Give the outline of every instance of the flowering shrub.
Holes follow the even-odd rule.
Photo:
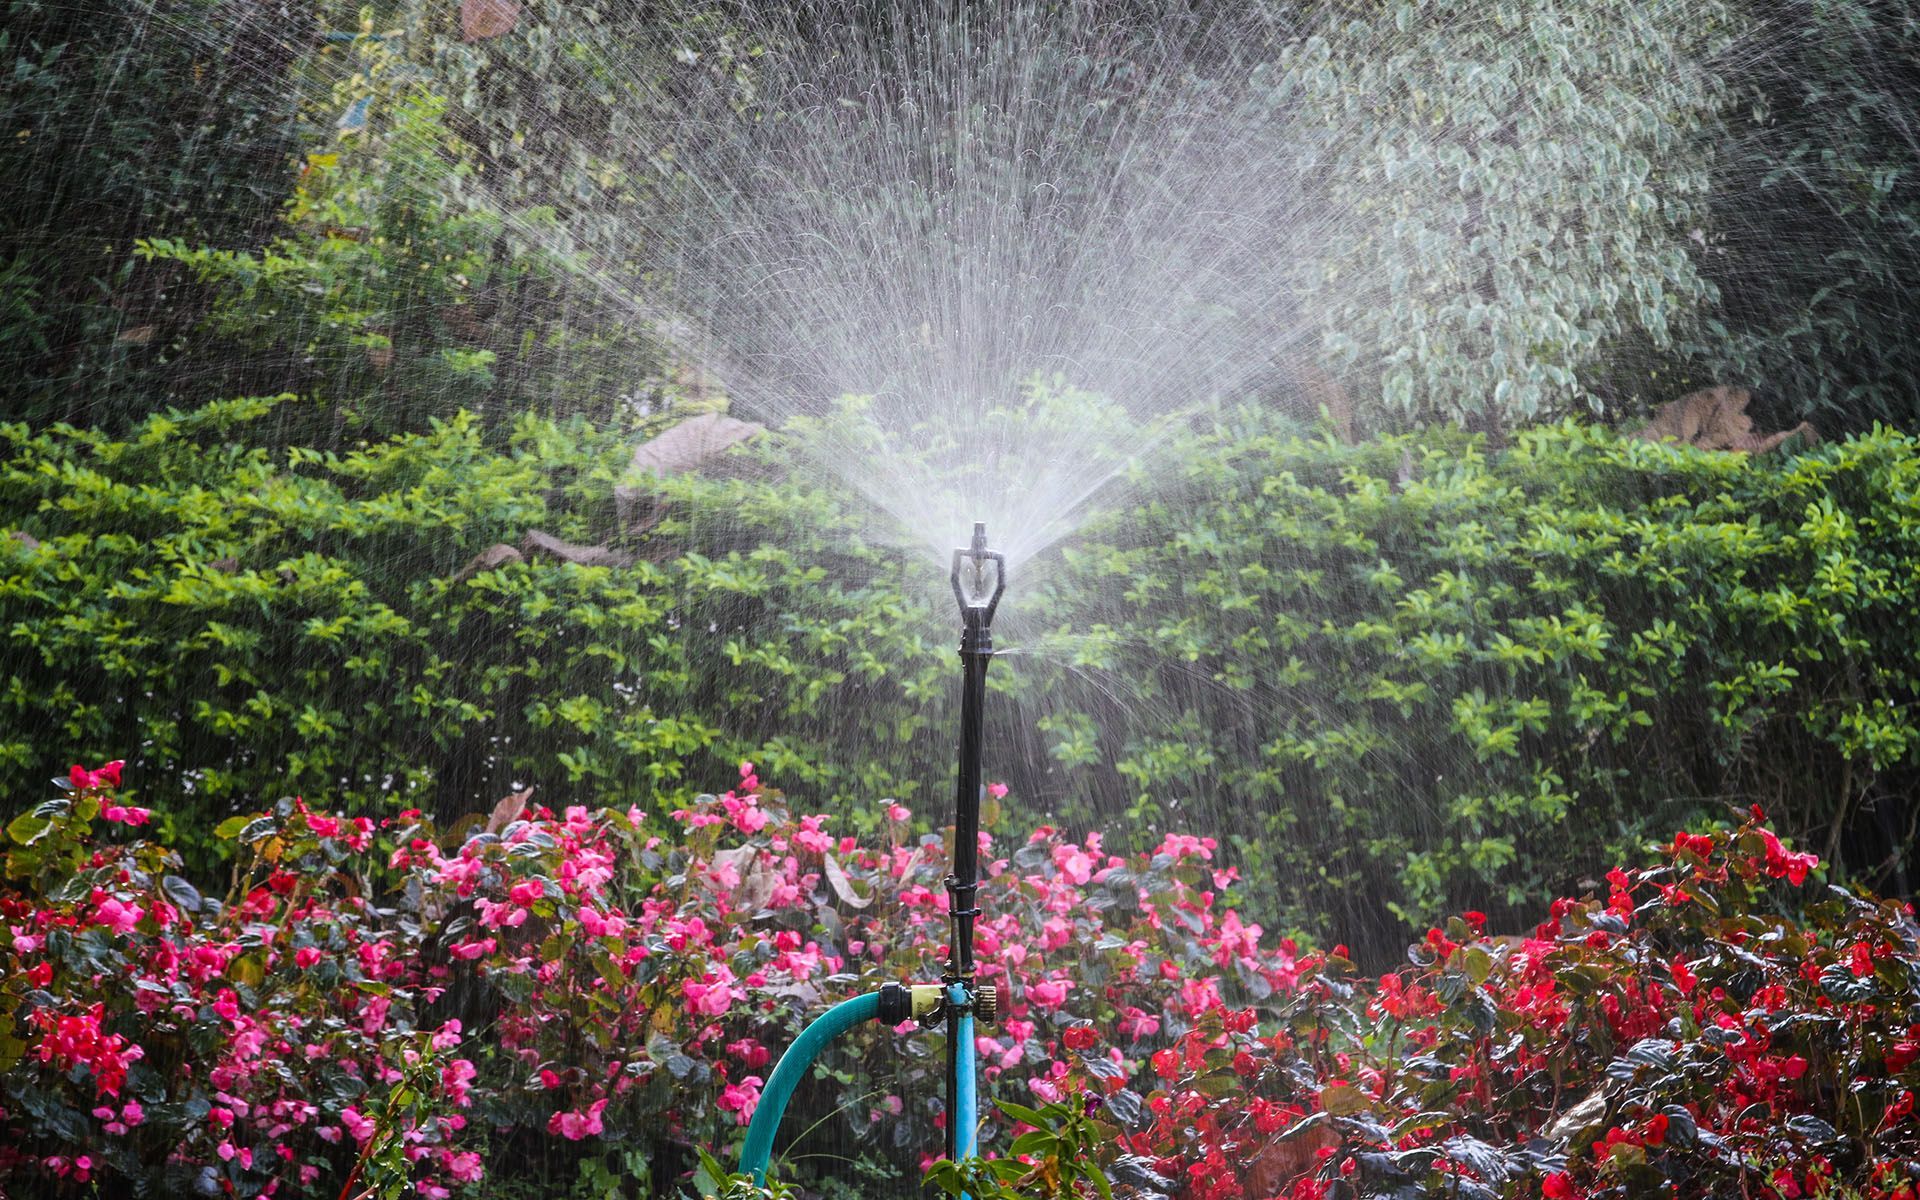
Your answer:
[[[1909,906],[1841,893],[1806,898],[1803,921],[1777,915],[1776,891],[1802,886],[1816,860],[1785,848],[1756,818],[1732,833],[1678,836],[1657,868],[1610,872],[1606,899],[1559,900],[1529,937],[1488,937],[1478,914],[1453,919],[1413,947],[1414,967],[1363,986],[1340,955],[1300,961],[1297,990],[1265,1011],[1218,1009],[1147,1056],[1141,1097],[1097,1058],[1062,1085],[1106,1097],[1119,1155],[1110,1165],[1118,1183],[1193,1200],[1378,1196],[1545,1197],[1913,1197],[1920,1135],[1913,1112],[1920,1083],[1920,933]]]
[[[652,828],[642,812],[568,808],[560,818],[516,822],[444,852],[434,839],[403,827],[391,864],[420,874],[428,893],[469,900],[473,914],[446,923],[447,953],[468,963],[506,1002],[493,1032],[503,1064],[529,1084],[515,1120],[543,1120],[550,1133],[578,1141],[615,1126],[653,1130],[664,1122],[682,1140],[720,1142],[751,1119],[772,1059],[826,1003],[891,979],[934,980],[945,958],[947,848],[939,837],[908,838],[906,809],[887,807],[893,834],[885,846],[832,835],[820,815],[796,815],[744,765],[738,788],[675,813],[677,841]],[[1295,969],[1290,947],[1262,948],[1259,929],[1218,904],[1233,872],[1212,869],[1213,841],[1170,834],[1151,855],[1108,855],[1097,834],[1073,843],[1043,826],[1006,858],[982,835],[985,880],[976,946],[982,981],[1006,988],[1005,1018],[978,1038],[986,1083],[1027,1099],[1058,1099],[1063,1031],[1091,1017],[1133,1042],[1196,1019],[1231,995],[1251,1000],[1290,987]],[[881,1098],[845,1109],[852,1137],[878,1153],[941,1143],[939,1054],[872,1053],[893,1033],[865,1030],[854,1037],[855,1082],[839,1092]]]
[[[330,818],[294,800],[225,831],[247,848],[222,899],[205,896],[178,873],[174,853],[150,842],[112,840],[114,826],[143,827],[148,811],[115,801],[119,762],[92,772],[75,766],[62,796],[12,820],[0,912],[6,940],[0,959],[0,1068],[4,1072],[7,1139],[0,1149],[0,1176],[135,1180],[173,1194],[259,1194],[376,1174],[417,1178],[421,1195],[448,1195],[448,1186],[481,1177],[481,1155],[467,1143],[474,1067],[458,1022],[430,1016],[447,972],[419,967],[405,924],[365,899],[373,891],[353,869],[374,843],[371,820]]]
[[[227,892],[216,900],[178,875],[171,851],[140,838],[150,814],[118,797],[119,765],[72,771],[61,796],[11,820],[0,904],[0,1177],[77,1190],[115,1180],[180,1194],[276,1195],[330,1189],[439,1197],[481,1182],[500,1139],[532,1133],[555,1147],[639,1146],[659,1177],[735,1140],[757,1106],[770,1061],[824,1004],[889,979],[931,979],[944,958],[946,845],[906,834],[909,812],[889,805],[884,843],[835,835],[821,816],[796,813],[744,765],[738,786],[659,820],[634,810],[526,809],[524,796],[446,833],[412,812],[382,823],[331,816],[293,798],[220,828],[236,853]],[[1490,937],[1478,913],[1454,918],[1416,944],[1410,969],[1363,981],[1342,951],[1298,954],[1220,904],[1233,880],[1206,839],[1169,834],[1153,852],[1122,856],[1042,827],[1006,854],[985,834],[981,975],[1007,989],[1006,1017],[978,1037],[995,1119],[984,1146],[1017,1160],[945,1185],[1170,1194],[1185,1200],[1444,1195],[1471,1197],[1916,1197],[1910,1163],[1920,1158],[1920,931],[1908,907],[1841,892],[1796,896],[1818,863],[1785,847],[1756,817],[1734,832],[1678,835],[1657,867],[1610,872],[1606,898],[1556,901],[1530,937]],[[938,1031],[868,1029],[836,1061],[832,1090],[798,1097],[795,1113],[838,1113],[861,1152],[910,1170],[940,1138]],[[1104,1176],[1081,1160],[1094,1147],[1105,1153]]]
[[[205,895],[180,875],[173,852],[139,837],[149,814],[118,799],[119,765],[73,772],[62,795],[10,822],[0,946],[0,1177],[74,1186],[117,1179],[175,1194],[272,1195],[343,1189],[444,1196],[484,1178],[491,1139],[534,1128],[562,1145],[617,1139],[650,1148],[652,1163],[691,1165],[690,1146],[728,1144],[752,1115],[771,1059],[825,1003],[892,979],[933,979],[944,956],[947,850],[938,837],[908,838],[906,810],[891,805],[884,845],[834,835],[823,817],[794,813],[744,765],[739,786],[660,820],[635,810],[529,809],[516,797],[458,836],[412,812],[384,822],[334,816],[292,799],[220,827],[235,864],[224,896]],[[1120,856],[1041,828],[1002,858],[985,834],[981,976],[1008,989],[1005,1020],[980,1034],[988,1089],[1023,1100],[1055,1101],[1068,1071],[1063,1041],[1083,1044],[1089,1019],[1119,1041],[1092,1069],[1116,1074],[1127,1049],[1181,1033],[1229,1001],[1251,1002],[1291,990],[1299,965],[1219,902],[1233,874],[1213,867],[1211,840],[1171,835],[1152,853]],[[815,1100],[828,1112],[846,1095],[880,1097],[842,1110],[868,1151],[912,1165],[920,1148],[939,1145],[938,1032],[918,1054],[868,1054],[897,1033],[869,1029],[845,1057],[860,1079]]]

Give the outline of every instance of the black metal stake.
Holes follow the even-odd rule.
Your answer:
[[[1003,555],[988,549],[984,522],[975,522],[971,547],[954,551],[951,583],[963,618],[960,652],[963,677],[952,872],[945,881],[949,896],[950,954],[943,981],[949,988],[960,983],[969,999],[975,995],[974,936],[978,910],[978,840],[982,785],[982,748],[985,676],[994,652],[990,624],[1007,582]],[[959,1159],[958,1094],[961,1007],[947,1004],[947,1158]]]

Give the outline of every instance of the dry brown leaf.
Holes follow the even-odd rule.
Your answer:
[[[529,788],[507,795],[497,802],[487,820],[485,827],[486,832],[498,835],[520,817],[525,810],[534,792],[533,788]]]
[[[477,554],[464,565],[452,578],[451,582],[460,583],[480,572],[495,569],[506,564],[524,561],[524,555],[513,546],[503,543],[496,543]]]
[[[631,464],[633,470],[663,477],[690,471],[712,458],[764,431],[764,425],[739,420],[721,413],[710,412],[682,421],[635,449]]]
[[[1295,377],[1312,415],[1324,414],[1331,424],[1339,441],[1351,445],[1356,443],[1351,398],[1341,382],[1310,360],[1301,360],[1295,364]]]
[[[1752,397],[1747,390],[1722,386],[1697,391],[1659,407],[1651,421],[1633,435],[1648,441],[1676,441],[1702,449],[1762,454],[1797,436],[1817,442],[1817,431],[1804,421],[1792,429],[1771,434],[1756,434],[1746,409]]]
[[[833,855],[829,854],[824,856],[826,878],[836,895],[849,906],[856,909],[864,909],[872,903],[872,896],[862,897],[854,888],[851,880]]]
[[[512,32],[522,9],[516,0],[462,0],[460,11],[461,26],[465,39],[470,42],[490,39]]]
[[[1276,1196],[1284,1194],[1293,1182],[1306,1172],[1319,1165],[1319,1151],[1323,1148],[1334,1148],[1340,1146],[1341,1138],[1332,1128],[1324,1124],[1316,1126],[1297,1136],[1269,1142],[1255,1153],[1249,1164],[1246,1185],[1252,1195]]]
[[[1589,1095],[1553,1121],[1546,1131],[1546,1139],[1553,1144],[1560,1144],[1576,1135],[1582,1130],[1603,1120],[1607,1113],[1608,1105],[1603,1091],[1597,1091]]]
[[[694,470],[735,446],[764,432],[763,424],[742,421],[714,411],[684,420],[635,449],[631,463],[632,471],[662,478]],[[645,486],[620,485],[614,489],[617,516],[621,526],[631,532],[642,532],[654,522],[653,496]]]
[[[543,553],[567,562],[585,566],[628,567],[636,561],[632,554],[602,546],[583,546],[567,542],[543,531],[533,530],[524,535],[521,550],[528,556],[538,553]]]

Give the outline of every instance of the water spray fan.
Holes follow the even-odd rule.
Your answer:
[[[970,545],[953,552],[951,583],[962,620],[961,644],[962,688],[952,865],[945,884],[949,899],[949,956],[939,984],[885,984],[878,990],[841,1002],[805,1027],[776,1064],[752,1118],[741,1158],[741,1171],[764,1185],[776,1130],[793,1092],[831,1041],[863,1022],[875,1019],[890,1026],[910,1020],[946,1027],[946,1157],[956,1162],[976,1156],[978,1119],[976,1020],[994,1021],[999,1004],[995,987],[977,985],[973,951],[977,918],[979,825],[982,796],[982,748],[986,669],[993,656],[992,621],[1006,586],[1006,558],[988,547],[984,522],[975,522]]]

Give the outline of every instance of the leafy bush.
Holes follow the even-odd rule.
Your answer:
[[[1451,919],[1414,948],[1415,966],[1373,982],[1356,979],[1338,957],[1302,975],[1299,990],[1264,1013],[1219,1011],[1150,1056],[1152,1090],[1139,1098],[1108,1070],[1068,1076],[1065,1087],[1108,1099],[1116,1181],[1192,1200],[1278,1195],[1293,1197],[1692,1197],[1913,1196],[1910,1161],[1920,1146],[1915,1107],[1920,944],[1911,906],[1838,890],[1806,898],[1804,919],[1781,915],[1781,882],[1800,887],[1817,860],[1788,849],[1755,818],[1731,832],[1678,835],[1657,867],[1609,872],[1607,899],[1559,900],[1530,937],[1488,937],[1480,913]]]
[[[1441,420],[1505,428],[1576,413],[1620,414],[1667,395],[1679,343],[1718,297],[1695,261],[1689,237],[1721,197],[1709,195],[1715,136],[1732,89],[1707,67],[1743,28],[1724,4],[1640,4],[1616,0],[1505,0],[1492,4],[1391,2],[1319,5],[1325,26],[1284,50],[1275,75],[1303,138],[1302,213],[1340,213],[1312,252],[1321,276],[1303,307],[1332,361],[1357,378],[1355,393],[1383,409],[1378,425]]]
[[[1616,856],[1665,828],[1758,802],[1834,856],[1905,889],[1901,848],[1910,843],[1920,661],[1909,634],[1920,540],[1920,463],[1914,438],[1884,430],[1791,458],[1758,460],[1655,445],[1572,425],[1530,431],[1497,456],[1470,439],[1386,439],[1351,448],[1300,439],[1249,421],[1211,431],[1153,499],[1083,533],[1049,582],[1044,615],[1055,627],[1009,673],[1023,693],[1045,698],[1020,716],[1041,729],[1062,779],[1013,777],[1015,785],[1092,823],[1124,810],[1128,824],[1184,823],[1227,811],[1263,917],[1348,935],[1376,956],[1385,940],[1373,906],[1388,902],[1414,924],[1458,904],[1497,911],[1570,886],[1597,845]]]
[[[1116,843],[1238,812],[1226,851],[1248,870],[1247,903],[1275,924],[1342,937],[1374,959],[1450,904],[1498,911],[1570,885],[1596,845],[1621,853],[1658,830],[1754,801],[1861,873],[1901,884],[1916,756],[1916,651],[1907,633],[1920,559],[1920,461],[1913,438],[1884,430],[1791,458],[1753,460],[1636,442],[1572,425],[1530,432],[1501,454],[1454,435],[1340,446],[1243,413],[1195,436],[1139,502],[1091,524],[1056,554],[1023,566],[1003,622],[1014,655],[992,672],[994,767],[1044,815],[1075,830],[1113,827]],[[15,788],[64,766],[43,750],[48,727],[97,757],[137,744],[136,766],[157,791],[191,791],[175,843],[204,864],[204,831],[259,794],[326,794],[347,812],[469,811],[520,785],[563,786],[598,802],[665,812],[688,797],[688,785],[746,757],[808,788],[822,807],[865,833],[885,827],[871,798],[946,793],[951,617],[940,574],[877,540],[856,504],[814,480],[779,477],[777,442],[759,457],[757,478],[682,478],[660,485],[663,520],[641,539],[611,543],[632,565],[583,566],[540,556],[461,574],[474,554],[538,527],[583,544],[618,534],[610,493],[627,452],[619,435],[581,422],[525,417],[497,449],[467,415],[342,453],[261,448],[294,398],[236,401],[152,418],[122,440],[80,429],[0,427],[0,505],[34,541],[0,540],[0,613],[12,682],[0,697],[0,786]]]
[[[295,44],[313,32],[310,17],[206,0],[114,0],[80,9],[38,0],[6,0],[0,54],[8,84],[0,92],[0,116],[9,140],[0,231],[0,364],[9,380],[9,415],[17,420],[91,419],[116,424],[130,412],[140,413],[179,376],[168,367],[176,339],[198,318],[198,310],[133,261],[133,240],[160,231],[237,247],[255,246],[273,225],[295,146],[295,105],[287,77]]]
[[[363,1185],[432,1196],[478,1181],[505,1146],[576,1146],[583,1166],[602,1150],[663,1188],[692,1163],[691,1147],[728,1144],[752,1116],[770,1060],[823,1004],[894,979],[936,979],[944,950],[946,845],[907,837],[905,809],[889,807],[882,840],[832,835],[824,817],[795,814],[743,764],[739,786],[660,820],[634,809],[519,810],[521,795],[445,834],[417,812],[383,820],[336,817],[291,798],[220,828],[237,853],[225,894],[199,892],[164,845],[138,839],[152,817],[116,792],[121,763],[72,770],[64,796],[13,817],[0,905],[0,1086],[5,1094],[0,1180],[104,1182],[151,1194],[265,1194]],[[1184,1027],[1228,998],[1259,999],[1291,987],[1296,960],[1220,904],[1233,873],[1216,867],[1210,840],[1170,835],[1154,853],[1119,857],[1043,828],[1007,853],[988,839],[979,942],[981,978],[1005,989],[1004,1019],[980,1038],[990,1093],[1054,1097],[1062,1032],[1090,1018],[1132,1043]],[[861,1030],[800,1097],[794,1112],[836,1118],[862,1153],[912,1169],[915,1148],[939,1145],[939,1037]]]
[[[466,407],[488,415],[488,429],[503,433],[519,411],[588,411],[610,420],[628,415],[617,394],[646,406],[664,399],[642,387],[654,357],[629,307],[605,304],[553,238],[551,209],[507,212],[483,196],[482,172],[499,165],[459,136],[472,123],[457,85],[413,63],[405,30],[374,31],[371,11],[361,12],[357,32],[340,31],[307,47],[284,85],[317,131],[303,141],[281,221],[256,245],[197,240],[190,229],[145,230],[132,249],[197,303],[204,317],[180,333],[176,371],[192,374],[199,395],[294,391],[327,404],[280,414],[307,417],[306,428],[283,432],[287,441],[335,448],[359,434],[423,429],[427,421]]]
[[[1908,281],[1920,267],[1920,141],[1914,137],[1917,89],[1911,66],[1920,47],[1920,10],[1909,0],[1794,1],[1750,5],[1757,28],[1720,68],[1743,99],[1715,165],[1712,251],[1699,259],[1722,299],[1708,333],[1729,377],[1764,386],[1762,396],[1783,425],[1807,416],[1823,429],[1862,429],[1875,420],[1913,429],[1920,390],[1920,357],[1907,333],[1920,319]]]
[[[516,542],[532,527],[583,543],[614,523],[611,489],[627,449],[615,433],[528,416],[497,451],[470,414],[345,452],[267,450],[281,417],[307,403],[280,396],[152,417],[123,441],[82,429],[5,427],[4,505],[40,540],[3,542],[10,678],[0,727],[7,786],[48,773],[38,733],[51,726],[104,756],[115,737],[141,745],[135,764],[161,790],[182,780],[209,827],[244,797],[287,790],[331,795],[353,812],[423,805],[451,815],[490,801],[520,781],[588,785],[605,801],[653,807],[660,792],[750,755],[832,797],[912,794],[920,759],[908,750],[925,725],[914,705],[937,692],[938,668],[925,632],[939,627],[905,591],[905,564],[857,541],[858,525],[828,498],[800,486],[720,485],[685,550],[620,568],[535,559],[460,576],[463,564],[491,543]],[[813,711],[888,713],[855,738],[811,740],[794,729]],[[790,549],[770,531],[804,516],[812,539]],[[751,530],[739,553],[718,543],[734,518]],[[661,540],[688,532],[684,518],[662,528]]]

